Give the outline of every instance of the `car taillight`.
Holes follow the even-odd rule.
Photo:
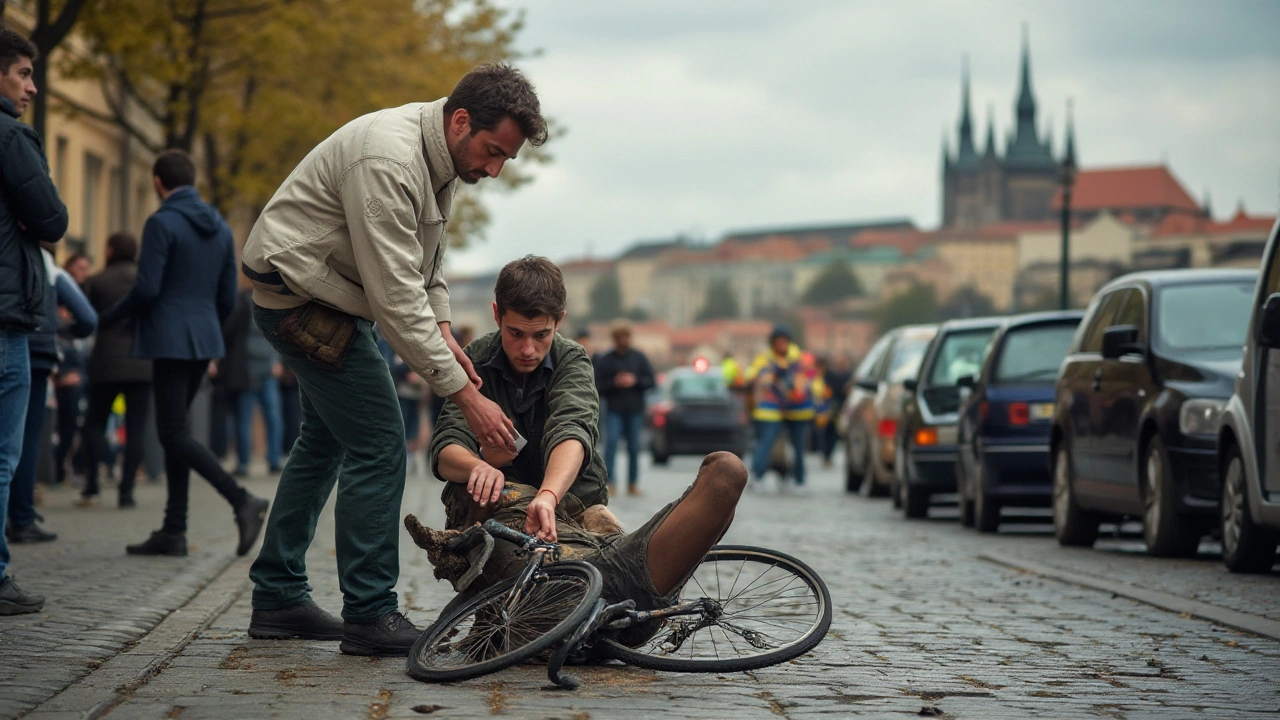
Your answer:
[[[878,428],[878,435],[882,438],[893,438],[896,434],[896,420],[892,419],[884,419],[880,421]]]
[[[936,428],[928,427],[918,429],[915,435],[915,444],[918,446],[933,446],[938,444],[938,433]]]
[[[1008,404],[1008,411],[1009,423],[1016,426],[1027,425],[1030,421],[1030,409],[1029,404],[1019,402]]]
[[[665,412],[655,412],[652,417],[652,425],[656,428],[663,428],[667,423],[667,417]]]

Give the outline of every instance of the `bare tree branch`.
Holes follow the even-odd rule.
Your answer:
[[[56,89],[49,91],[50,97],[62,104],[72,113],[85,115],[106,124],[121,127],[151,152],[156,153],[162,149],[155,142],[153,138],[129,121],[113,108],[113,113],[104,113],[92,107],[85,105]]]

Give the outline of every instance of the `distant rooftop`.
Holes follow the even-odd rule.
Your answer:
[[[1079,211],[1104,210],[1118,211],[1156,208],[1193,213],[1200,213],[1200,207],[1165,165],[1082,170],[1077,177],[1072,196],[1072,209]],[[1052,200],[1051,208],[1061,209],[1061,189]]]
[[[909,218],[893,218],[887,219],[831,225],[784,226],[758,230],[743,230],[728,232],[723,240],[744,243],[762,241],[772,237],[785,236],[802,240],[821,237],[853,236],[868,230],[882,230],[913,231],[917,228]]]

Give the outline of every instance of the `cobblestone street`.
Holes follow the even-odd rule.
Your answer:
[[[829,585],[836,612],[829,636],[813,652],[792,662],[749,673],[686,676],[627,667],[576,668],[584,686],[575,692],[548,689],[544,666],[533,663],[480,679],[448,685],[424,685],[405,676],[403,659],[343,657],[334,643],[249,641],[248,558],[234,559],[231,513],[203,482],[193,481],[192,556],[186,559],[126,558],[122,545],[142,538],[158,522],[163,494],[158,486],[144,487],[137,510],[71,508],[71,492],[47,493],[43,513],[62,538],[48,546],[15,546],[13,569],[22,583],[50,598],[43,614],[0,620],[0,716],[52,720],[76,718],[389,718],[430,717],[607,718],[682,717],[713,718],[910,717],[918,714],[962,718],[1241,718],[1280,713],[1280,573],[1259,577],[1230,576],[1206,541],[1199,559],[1164,562],[1146,557],[1132,533],[1102,540],[1093,551],[1059,549],[1043,514],[1038,524],[1011,525],[995,538],[961,529],[950,508],[935,508],[931,520],[906,522],[885,501],[846,496],[835,470],[815,472],[811,496],[777,496],[773,491],[745,496],[726,542],[770,546],[812,564]],[[675,458],[669,469],[645,468],[642,498],[619,497],[612,506],[627,527],[635,527],[684,488],[698,466],[695,458]],[[428,624],[451,595],[448,584],[434,582],[425,555],[403,537],[400,599],[419,626]],[[326,609],[339,610],[330,510],[324,517],[308,562],[317,600]],[[442,522],[437,480],[411,478],[403,509],[438,527]],[[249,485],[269,498],[272,484],[264,478]]]

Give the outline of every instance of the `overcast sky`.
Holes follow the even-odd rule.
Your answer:
[[[525,8],[527,23],[517,45],[540,54],[519,63],[537,86],[544,111],[566,130],[546,146],[555,161],[531,168],[536,180],[514,192],[488,191],[484,196],[493,218],[484,241],[448,257],[452,274],[493,270],[515,256],[535,252],[560,261],[583,256],[612,257],[638,240],[685,236],[713,240],[731,230],[905,217],[928,229],[939,221],[941,144],[944,129],[954,144],[963,56],[969,57],[977,138],[981,146],[989,117],[994,117],[999,148],[1012,125],[1023,22],[1029,29],[1033,83],[1041,129],[1052,128],[1055,155],[1062,150],[1067,98],[1074,100],[1078,156],[1083,168],[1166,162],[1197,200],[1209,191],[1215,216],[1224,217],[1242,200],[1251,214],[1276,214],[1280,190],[1280,1],[1212,2],[1091,0],[1071,3],[914,0],[910,3],[829,1],[510,0],[510,6]]]

